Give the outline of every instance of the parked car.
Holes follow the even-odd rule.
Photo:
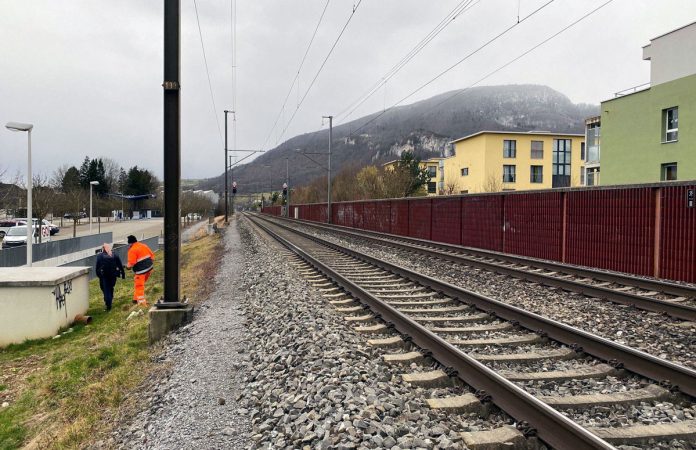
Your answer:
[[[23,222],[17,219],[10,219],[6,220],[0,221],[0,239],[4,238],[8,230],[12,227],[14,227],[18,225],[26,224],[26,222]]]
[[[87,214],[84,212],[80,212],[76,215],[78,219],[82,219],[87,218]],[[65,219],[73,219],[75,215],[72,213],[65,213],[63,217]]]
[[[27,236],[27,227],[25,223],[24,225],[18,225],[10,228],[3,239],[2,244],[2,248],[6,248],[22,246],[26,246]],[[42,242],[50,242],[50,231],[48,227],[43,227],[41,228],[46,231],[42,237]],[[35,241],[38,241],[39,226],[33,226],[34,233],[33,233]]]
[[[58,233],[60,229],[58,226],[52,223],[45,219],[42,219],[42,226],[48,227],[50,231],[50,235],[52,236]],[[13,220],[19,221],[18,225],[26,225],[27,220],[25,219],[27,218],[17,218]],[[39,220],[35,218],[34,220],[33,218],[33,225],[36,226],[38,221]]]

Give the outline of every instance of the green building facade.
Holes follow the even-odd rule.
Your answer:
[[[696,74],[656,85],[644,90],[603,102],[601,106],[601,185],[608,185],[696,179]]]

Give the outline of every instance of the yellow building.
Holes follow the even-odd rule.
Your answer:
[[[505,132],[483,131],[452,141],[455,155],[440,161],[440,176],[438,191],[448,194],[471,193],[542,189],[557,187],[579,186],[583,184],[584,134],[564,134],[545,132]]]
[[[421,161],[419,165],[421,168],[425,168],[428,170],[430,177],[426,187],[427,191],[427,195],[437,195],[441,193],[438,189],[438,182],[442,180],[441,165],[442,167],[441,161],[445,158],[437,157]],[[386,170],[393,170],[399,160],[394,160],[383,164],[383,168]]]

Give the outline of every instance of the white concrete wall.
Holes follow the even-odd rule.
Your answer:
[[[0,285],[0,348],[13,343],[20,343],[26,340],[52,337],[57,334],[59,330],[72,324],[76,315],[86,313],[89,305],[88,275],[78,268],[51,268],[55,269],[72,269],[76,276],[52,285],[47,283],[43,280],[33,285],[28,281],[21,286]],[[42,269],[36,267],[35,272]],[[22,268],[28,270],[32,268]]]
[[[651,60],[651,85],[656,85],[691,75],[696,74],[696,22],[682,28],[653,39],[649,45],[643,47],[643,59]]]

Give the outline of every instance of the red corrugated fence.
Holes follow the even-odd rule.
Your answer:
[[[673,185],[658,184],[623,187],[550,190],[534,192],[509,192],[492,194],[344,202],[332,204],[332,221],[339,225],[431,240],[630,273],[691,282],[696,282],[696,205],[689,207],[686,197],[690,191],[696,192],[696,183],[681,183]],[[326,222],[327,216],[326,204],[291,205],[291,216],[306,220]],[[263,208],[264,213],[278,215],[282,214],[280,205]]]

